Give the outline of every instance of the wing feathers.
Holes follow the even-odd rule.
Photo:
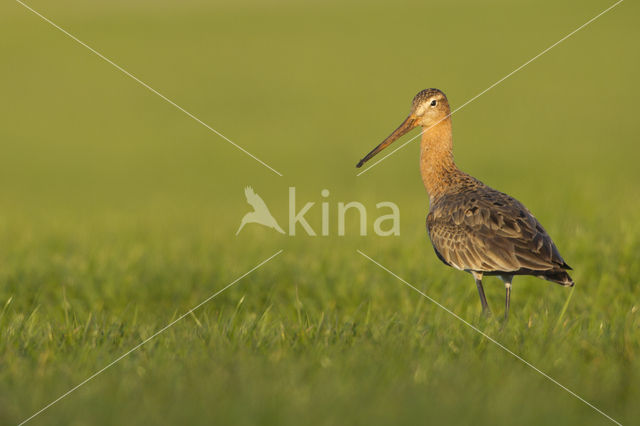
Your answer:
[[[261,210],[263,211],[268,209],[262,198],[249,186],[245,188],[245,195],[248,203],[257,211]]]
[[[455,194],[445,195],[435,202],[427,218],[427,226],[430,238],[440,257],[447,263],[459,269],[487,272],[515,272],[519,270],[546,271],[565,269],[566,265],[550,237],[535,218],[521,203],[507,195],[483,185],[472,190]]]

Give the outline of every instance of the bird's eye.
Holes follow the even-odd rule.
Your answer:
[[[437,105],[437,101],[436,100],[432,100],[430,104],[432,107]]]

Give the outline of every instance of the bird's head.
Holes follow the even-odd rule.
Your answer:
[[[437,89],[432,88],[420,91],[413,99],[410,114],[398,128],[381,143],[359,161],[356,167],[360,167],[366,162],[395,141],[414,128],[420,126],[424,128],[428,128],[435,125],[444,120],[450,115],[450,109],[448,101],[444,93]]]

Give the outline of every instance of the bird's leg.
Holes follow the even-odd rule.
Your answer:
[[[482,284],[482,273],[475,272],[471,272],[474,277],[477,287],[482,307],[483,313],[487,314],[491,314],[491,311],[488,305]]]
[[[501,276],[501,278],[504,282],[506,291],[505,310],[505,322],[508,318],[510,303],[511,284],[513,277],[513,276]]]

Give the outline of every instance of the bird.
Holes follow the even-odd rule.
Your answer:
[[[274,217],[273,217],[263,199],[249,186],[245,188],[245,196],[248,203],[253,207],[254,211],[248,213],[243,216],[240,226],[236,233],[237,236],[244,226],[249,223],[257,223],[268,227],[274,229],[280,233],[285,234],[284,230],[279,225]]]
[[[504,282],[506,294],[504,319],[508,319],[509,314],[512,280],[516,275],[532,275],[568,287],[573,287],[575,283],[567,271],[572,269],[563,259],[552,239],[532,213],[518,200],[487,185],[459,169],[454,161],[452,150],[452,125],[450,107],[447,97],[441,90],[433,88],[420,91],[413,99],[409,115],[399,127],[356,164],[358,168],[388,146],[414,128],[422,127],[420,154],[420,170],[422,179],[429,197],[429,209],[426,219],[427,232],[437,257],[448,266],[471,273],[475,281],[484,314],[491,315],[482,283],[483,276],[498,276]]]

